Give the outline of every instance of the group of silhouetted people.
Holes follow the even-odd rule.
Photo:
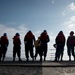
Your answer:
[[[66,40],[65,35],[64,36],[63,31],[60,31],[56,37],[55,42],[55,44],[53,45],[56,49],[55,57],[55,61],[57,61],[61,60],[62,61],[64,50],[64,48]],[[66,46],[67,44],[67,53],[69,57],[69,61],[71,61],[71,54],[74,58],[74,62],[75,60],[75,49],[74,51],[75,43],[75,38],[74,33],[75,32],[71,31],[69,37],[68,35]]]
[[[48,49],[48,45],[47,44],[50,40],[49,36],[46,30],[43,31],[40,35],[36,41],[35,37],[31,31],[29,30],[24,37],[25,51],[26,61],[29,61],[30,56],[34,62],[34,60],[36,60],[38,54],[39,54],[40,60],[41,62],[43,59],[42,55],[43,57],[44,55],[44,62],[46,59]],[[64,50],[64,48],[66,40],[65,36],[63,32],[64,31],[60,31],[56,37],[55,40],[55,44],[53,45],[56,49],[55,56],[55,61],[57,61],[61,60],[62,61]],[[20,62],[21,60],[22,62],[21,58],[21,45],[20,34],[18,33],[17,32],[13,38],[13,61],[15,61],[16,53]],[[75,45],[75,38],[73,30],[72,32],[71,30],[70,34],[67,39],[67,52],[69,57],[69,61],[71,61],[71,55],[73,55],[74,59],[75,62],[75,53],[74,49]],[[7,50],[9,43],[9,41],[6,33],[4,33],[2,37],[1,35],[0,42],[0,61],[4,61],[4,59],[6,55]],[[35,55],[34,52],[34,46],[35,48]]]
[[[46,30],[44,30],[40,35],[36,41],[35,38],[35,37],[31,31],[28,31],[24,38],[25,48],[25,53],[27,61],[29,60],[29,52],[30,54],[30,55],[33,61],[34,61],[34,58],[36,60],[37,55],[39,54],[40,57],[40,61],[42,61],[42,57],[44,54],[44,61],[46,59],[47,53],[47,44],[49,41],[49,37]],[[33,48],[35,45],[35,58],[34,57]]]

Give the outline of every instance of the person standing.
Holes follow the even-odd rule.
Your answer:
[[[21,48],[21,45],[20,34],[18,33],[17,32],[13,38],[13,61],[15,61],[16,53],[20,62],[21,60],[22,62],[21,57],[21,50],[20,52]]]
[[[0,56],[0,60],[1,62],[1,57],[3,62],[6,56],[7,48],[9,44],[9,39],[8,41],[7,33],[4,33],[0,40],[1,48],[1,49],[0,53],[1,51]],[[2,57],[3,57],[3,58],[2,59]]]
[[[41,57],[40,61],[42,61],[42,55],[44,55],[44,62],[46,60],[47,52],[48,46],[47,48],[48,45],[47,44],[50,40],[46,30],[44,30],[42,34],[40,36],[41,48],[42,52],[41,50],[42,54],[41,52]]]
[[[30,55],[33,61],[34,61],[34,56],[33,49],[35,41],[35,37],[31,31],[28,31],[24,38],[25,50],[25,54],[27,62],[29,59],[29,52],[30,54]]]
[[[38,54],[39,54],[41,60],[41,52],[40,45],[41,47],[40,37],[38,37],[38,38],[35,42],[35,61]]]
[[[65,43],[65,37],[63,33],[63,31],[60,31],[56,37],[55,41],[56,43],[56,47],[57,45],[56,50],[55,57],[55,61],[59,61],[59,60],[61,56],[61,61],[62,61],[64,49]]]
[[[75,40],[74,32],[72,30],[70,33],[70,36],[68,36],[67,41],[67,52],[69,57],[69,61],[71,61],[71,53],[74,58],[74,62],[75,60],[75,53],[74,52]]]

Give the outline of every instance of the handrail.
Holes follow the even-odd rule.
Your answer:
[[[57,50],[53,49],[48,49],[46,60],[52,60],[52,62],[55,58],[55,51]],[[6,61],[8,57],[9,60],[11,60],[9,58],[13,58],[13,50],[11,51],[7,51],[6,56]],[[68,60],[69,59],[67,54],[67,50],[65,49],[64,51],[63,60]],[[25,54],[25,50],[21,50],[21,58],[24,60],[26,60]],[[39,60],[39,58],[40,60],[39,55],[36,60]],[[73,56],[72,59],[73,61]],[[34,53],[35,53],[35,52],[34,51]],[[17,58],[17,57],[16,56],[16,58]],[[31,59],[31,58],[30,57],[30,59]]]

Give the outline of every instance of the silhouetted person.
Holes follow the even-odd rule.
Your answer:
[[[41,47],[42,52],[41,55],[42,53],[40,61],[42,61],[42,55],[44,55],[44,62],[46,60],[47,52],[47,47],[48,49],[47,44],[50,40],[46,30],[45,29],[41,35],[40,35]]]
[[[63,33],[63,31],[60,31],[57,36],[55,40],[56,44],[56,50],[55,57],[55,61],[59,61],[59,60],[61,56],[61,60],[62,62],[64,48],[65,44],[65,37]]]
[[[6,57],[7,48],[9,44],[8,38],[6,33],[5,32],[1,38],[1,51],[0,60],[0,62],[2,57],[3,57],[2,61],[4,61],[5,55]]]
[[[21,42],[19,33],[16,33],[14,37],[13,38],[13,61],[15,61],[16,53],[20,62],[21,60],[22,62],[21,58],[21,50],[20,52],[21,48]]]
[[[71,53],[73,55],[74,59],[75,62],[75,53],[74,52],[75,40],[74,32],[72,31],[71,30],[70,35],[67,40],[67,52],[69,57],[69,61],[71,61]]]
[[[24,38],[25,48],[25,55],[28,62],[29,58],[29,52],[32,59],[33,60],[34,60],[34,56],[33,49],[34,45],[33,44],[35,41],[35,37],[31,31],[28,31]]]
[[[41,52],[40,45],[41,47],[40,37],[38,37],[38,38],[35,42],[35,61],[38,54],[39,54],[41,60]]]

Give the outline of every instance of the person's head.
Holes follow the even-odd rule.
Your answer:
[[[5,34],[4,32],[3,36],[7,36],[6,32]]]
[[[63,31],[58,32],[61,34],[63,34]]]
[[[74,31],[71,31],[70,34],[70,36],[73,36],[74,35]]]
[[[33,35],[32,31],[30,30],[26,33],[29,35]]]
[[[43,33],[47,34],[47,31],[45,30],[44,29]]]
[[[40,36],[37,38],[40,39]]]
[[[18,33],[16,33],[15,36],[20,36],[20,34]]]
[[[59,31],[58,36],[61,35],[63,35],[63,31]]]
[[[27,31],[31,33],[31,30]]]
[[[45,30],[42,32],[47,33],[47,31]]]

